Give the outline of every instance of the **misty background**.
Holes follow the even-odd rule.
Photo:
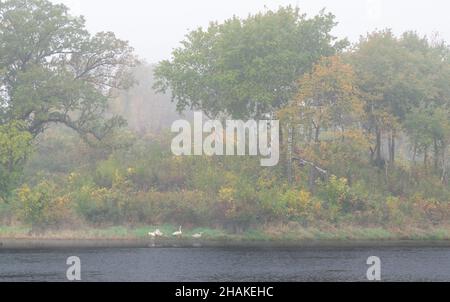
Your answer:
[[[445,41],[450,41],[450,29],[448,25],[448,12],[450,8],[450,3],[445,0],[397,0],[393,1],[383,0],[235,0],[220,1],[200,0],[167,0],[163,1],[123,0],[51,0],[55,3],[63,3],[70,7],[73,14],[85,15],[88,29],[93,32],[104,31],[112,31],[117,34],[119,38],[127,40],[136,49],[136,53],[150,63],[156,63],[164,59],[169,59],[172,49],[177,46],[189,30],[207,26],[210,21],[223,21],[235,15],[242,17],[269,9],[276,9],[280,6],[292,5],[297,6],[311,17],[315,15],[323,8],[335,14],[339,23],[334,32],[339,38],[348,37],[352,42],[356,42],[360,36],[377,29],[390,28],[397,34],[410,30],[414,30],[423,35],[433,36],[437,32]]]
[[[370,0],[364,1],[172,1],[64,1],[63,6],[49,0],[0,0],[0,87],[0,102],[4,105],[0,127],[0,237],[54,236],[58,238],[91,239],[152,238],[165,237],[178,240],[183,226],[186,238],[233,239],[268,240],[337,239],[341,240],[422,239],[450,239],[450,53],[447,12],[448,4],[442,1],[415,2]],[[261,119],[268,112],[275,113],[283,126],[280,142],[282,158],[279,165],[270,169],[262,168],[257,157],[204,157],[174,156],[170,148],[172,137],[170,127],[177,118],[190,119],[191,111],[180,116],[171,100],[172,91],[179,110],[202,110],[212,118]],[[128,90],[133,77],[140,83]],[[159,95],[155,88],[168,93]],[[208,28],[207,35],[198,28]]]
[[[192,0],[188,1],[178,0],[154,1],[132,0],[51,0],[55,3],[63,3],[70,8],[72,14],[85,16],[88,29],[92,32],[112,31],[121,39],[129,41],[144,64],[136,69],[138,84],[130,90],[122,93],[112,106],[112,111],[127,119],[129,128],[140,133],[153,132],[168,129],[174,121],[181,117],[176,112],[175,105],[170,102],[170,95],[157,94],[153,89],[153,67],[162,60],[170,59],[172,51],[179,46],[187,33],[200,27],[207,27],[210,22],[215,21],[221,22],[235,15],[244,18],[249,15],[288,5],[297,6],[311,18],[323,9],[336,15],[338,25],[332,32],[339,38],[347,38],[352,42],[357,42],[360,36],[378,29],[391,28],[397,35],[409,30],[415,30],[421,35],[450,41],[450,30],[447,25],[447,13],[450,8],[448,1],[440,0],[423,1],[400,0],[396,1],[378,0],[342,0],[338,1],[322,0],[230,0],[226,1]],[[191,113],[187,112],[182,117],[188,119]]]

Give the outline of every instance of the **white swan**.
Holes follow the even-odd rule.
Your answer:
[[[183,233],[182,232],[182,227],[180,226],[178,231],[174,232],[172,235],[177,237],[181,237]]]
[[[198,233],[191,236],[195,239],[199,239],[202,238],[203,234],[203,232]]]
[[[160,237],[164,236],[163,235],[163,233],[158,229],[153,232],[149,232],[148,235],[153,238]]]

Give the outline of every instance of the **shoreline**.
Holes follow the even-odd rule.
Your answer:
[[[144,226],[136,228],[132,228],[119,226],[101,229],[91,228],[72,230],[59,230],[38,235],[32,235],[29,228],[23,227],[6,227],[0,228],[0,251],[6,249],[45,249],[68,248],[234,248],[291,248],[312,248],[316,247],[325,248],[392,247],[450,247],[450,227],[424,229],[418,228],[392,229],[376,228],[365,228],[350,226],[345,226],[338,228],[300,228],[293,230],[281,229],[251,230],[240,235],[227,233],[223,231],[214,229],[192,229],[184,231],[181,239],[169,235],[157,238],[150,238],[148,234],[149,230],[161,229],[164,234],[171,234],[176,228],[170,225],[164,225],[159,227]],[[203,233],[203,238],[193,239],[193,234]]]
[[[270,241],[256,240],[200,240],[182,239],[178,240],[172,239],[153,240],[137,239],[32,239],[0,238],[0,250],[12,250],[16,249],[27,250],[64,249],[126,248],[351,248],[414,247],[450,247],[450,240],[387,240],[300,240],[274,240]]]

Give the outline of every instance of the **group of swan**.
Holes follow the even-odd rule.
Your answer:
[[[149,232],[148,235],[153,238],[164,237],[164,234],[158,229],[153,232]],[[178,231],[175,232],[171,235],[179,238],[183,236],[182,227],[180,226]],[[197,233],[191,236],[195,239],[199,239],[202,238],[203,234],[202,231],[201,233]]]

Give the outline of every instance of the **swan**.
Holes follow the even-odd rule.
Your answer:
[[[199,239],[202,238],[203,234],[203,232],[198,233],[191,236],[195,239]]]
[[[182,227],[180,226],[178,231],[174,232],[172,235],[177,237],[181,237],[183,233],[182,232]]]
[[[163,235],[163,233],[158,229],[153,232],[149,232],[148,235],[153,238],[160,237],[164,236]]]

